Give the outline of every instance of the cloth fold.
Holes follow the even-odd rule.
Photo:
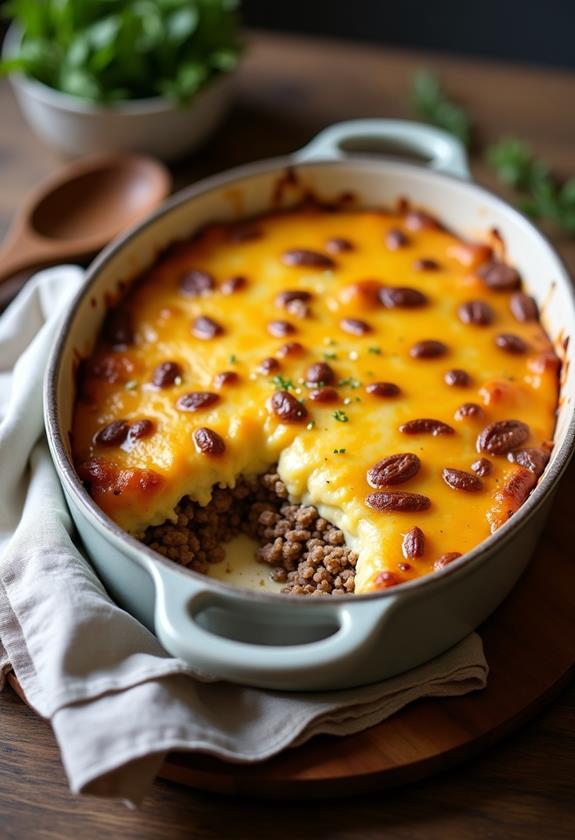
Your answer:
[[[75,542],[72,525],[44,437],[42,421],[42,382],[46,360],[59,327],[62,310],[83,281],[83,271],[70,265],[38,273],[0,319],[0,593],[0,689],[7,669],[12,667],[32,707],[52,724],[72,791],[138,802],[145,794],[169,749],[199,751],[237,764],[264,760],[291,746],[297,746],[317,734],[348,735],[374,725],[417,698],[461,695],[485,687],[488,670],[479,636],[474,634],[432,662],[382,683],[337,692],[307,693],[274,692],[204,680],[182,661],[170,656],[144,626],[112,602]]]

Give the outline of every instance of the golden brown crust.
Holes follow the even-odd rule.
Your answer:
[[[169,518],[183,495],[205,506],[216,483],[232,487],[238,475],[259,475],[275,462],[294,499],[304,499],[334,517],[358,550],[357,591],[391,586],[432,571],[473,547],[517,510],[534,486],[547,461],[536,454],[553,435],[560,363],[539,322],[536,304],[521,288],[521,276],[486,244],[463,241],[427,212],[404,206],[396,212],[325,209],[311,204],[289,212],[275,212],[239,225],[212,224],[189,241],[172,246],[108,315],[93,356],[81,365],[73,434],[77,468],[97,502],[121,525],[136,534]],[[422,532],[418,550],[406,560],[405,535]],[[404,485],[394,487],[394,464]]]

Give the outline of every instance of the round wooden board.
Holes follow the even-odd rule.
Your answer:
[[[486,690],[462,697],[418,701],[386,721],[359,734],[343,738],[321,736],[265,762],[252,765],[234,765],[204,756],[181,753],[170,754],[159,773],[163,778],[206,791],[271,798],[323,798],[358,794],[415,781],[451,766],[478,753],[517,728],[557,695],[575,672],[575,524],[570,503],[570,488],[575,486],[575,469],[572,465],[562,483],[547,526],[529,568],[510,596],[480,629],[490,670]]]
[[[575,487],[575,462],[564,478],[548,524],[528,570],[504,604],[479,628],[490,670],[487,689],[462,697],[418,701],[380,724],[361,733],[343,738],[320,736],[273,759],[253,765],[235,765],[204,756],[182,753],[171,753],[159,772],[163,778],[191,787],[219,793],[269,798],[302,799],[349,796],[416,781],[475,755],[520,726],[558,694],[575,672],[575,529],[575,519],[570,509],[571,487]],[[13,674],[8,677],[15,691],[26,700]]]

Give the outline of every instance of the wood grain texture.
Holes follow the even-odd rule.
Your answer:
[[[348,738],[319,737],[297,749],[289,750],[269,761],[251,766],[234,766],[207,756],[171,755],[160,773],[163,777],[207,791],[286,798],[305,798],[344,796],[394,787],[428,777],[475,755],[513,731],[540,710],[568,684],[575,672],[575,559],[568,548],[575,534],[575,526],[562,529],[560,546],[547,539],[542,542],[525,575],[501,607],[479,628],[490,669],[487,689],[463,697],[418,701],[377,726]],[[555,507],[552,524],[568,516],[569,489],[575,480],[575,465],[571,469]],[[554,569],[551,581],[548,569]]]
[[[572,686],[553,706],[516,736],[463,767],[409,787],[345,801],[282,804],[201,794],[159,780],[140,811],[131,813],[121,805],[70,796],[51,731],[10,692],[0,695],[0,835],[11,840],[34,838],[149,838],[308,837],[370,840],[374,838],[506,838],[572,838],[575,821],[575,691]],[[268,35],[257,35],[241,71],[234,110],[214,141],[194,160],[178,166],[174,173],[178,186],[236,164],[289,152],[308,141],[319,128],[337,120],[368,116],[410,117],[406,104],[411,75],[418,67],[433,66],[441,73],[450,92],[469,107],[481,129],[478,140],[483,143],[511,133],[528,138],[559,173],[575,173],[575,75],[563,72],[534,70],[499,64]],[[0,233],[5,230],[14,210],[28,189],[58,164],[57,158],[38,144],[25,127],[9,92],[5,85],[0,86]],[[575,487],[575,472],[572,467],[565,479],[537,554],[543,553],[550,582],[554,576],[555,563],[573,556],[575,525],[570,503]],[[575,242],[551,231],[553,242],[574,271]],[[551,660],[556,655],[544,625],[534,654]],[[477,155],[472,165],[476,179],[489,186],[499,188]],[[546,621],[566,621],[550,599]],[[528,659],[522,676],[525,684],[531,679]],[[544,568],[540,584],[543,594],[547,594]],[[436,722],[430,716],[430,738]]]

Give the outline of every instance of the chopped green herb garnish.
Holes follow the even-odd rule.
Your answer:
[[[332,416],[333,416],[336,421],[341,422],[343,423],[348,422],[349,418],[348,417],[344,411],[338,409],[338,410],[334,411]]]
[[[334,449],[333,452],[335,454],[345,454],[347,450],[344,448],[340,448],[338,449]]]
[[[323,357],[327,360],[337,360],[337,354],[334,352],[324,352]]]
[[[272,381],[276,388],[280,390],[289,390],[294,388],[294,384],[292,380],[284,377],[279,374],[273,377]]]
[[[229,363],[233,365],[234,365],[237,363],[238,359],[236,355],[235,354],[231,354],[229,357]]]
[[[357,389],[357,388],[361,387],[362,383],[356,378],[351,376],[346,378],[339,381],[338,384],[339,387],[349,387],[353,389]]]
[[[367,348],[367,352],[369,353],[373,353],[374,356],[381,356],[381,347],[377,347],[374,343],[372,346]]]

